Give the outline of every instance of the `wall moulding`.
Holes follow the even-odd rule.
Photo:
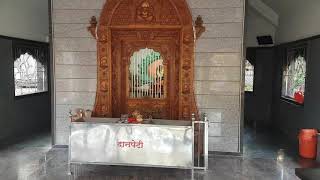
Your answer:
[[[95,39],[96,37],[97,33],[96,35],[97,25],[98,23],[96,17],[94,16],[92,16],[90,22],[90,26],[87,27],[87,29],[91,34]]]
[[[196,20],[195,23],[195,29],[196,39],[199,39],[203,33],[204,33],[206,29],[203,24],[203,20],[201,16],[199,15]]]

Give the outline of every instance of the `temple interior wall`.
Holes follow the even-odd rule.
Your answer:
[[[195,56],[195,88],[197,105],[201,112],[207,112],[210,122],[209,131],[209,150],[221,152],[240,152],[241,106],[242,82],[242,75],[241,66],[243,57],[242,48],[243,44],[244,0],[187,0],[194,19],[200,14],[203,19],[206,31],[196,43]],[[54,64],[55,104],[55,144],[60,145],[65,145],[68,141],[68,110],[76,108],[93,109],[95,99],[96,85],[97,80],[96,41],[87,30],[91,16],[96,16],[98,20],[102,8],[106,0],[53,0],[52,9],[53,47]]]

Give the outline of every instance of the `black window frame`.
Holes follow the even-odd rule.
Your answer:
[[[289,58],[289,54],[292,50],[304,48],[306,68],[305,75],[305,82],[304,97],[306,96],[307,88],[307,83],[308,61],[310,53],[309,48],[309,43],[307,42],[300,42],[302,43],[297,43],[289,45],[285,48],[285,54],[284,58],[282,62],[281,68],[280,93],[280,99],[285,102],[299,106],[301,106],[303,107],[305,102],[301,103],[296,102],[294,99],[288,96],[283,96],[283,74],[285,68],[290,60],[287,58]]]
[[[256,77],[255,79],[256,71],[255,64],[251,62],[247,59],[243,60],[245,61],[244,64],[244,92],[248,94],[254,94],[255,90],[255,81]],[[248,61],[253,67],[253,88],[252,86],[253,90],[251,91],[246,91],[245,88],[245,84],[246,86],[245,82],[246,84],[245,77],[246,79],[245,75],[246,61]]]
[[[29,40],[19,39],[13,38],[12,41],[12,54],[13,56],[12,71],[14,71],[14,63],[16,59],[20,57],[21,53],[22,54],[28,53],[29,54],[42,63],[45,64],[47,80],[47,90],[45,91],[38,92],[26,94],[24,94],[16,96],[15,93],[15,80],[14,73],[12,73],[13,90],[14,90],[13,94],[15,98],[21,98],[29,96],[36,96],[42,94],[49,93],[50,91],[50,62],[49,49],[49,45],[48,43]]]

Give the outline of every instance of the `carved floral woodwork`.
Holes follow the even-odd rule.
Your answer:
[[[179,105],[174,97],[179,97],[179,91],[176,90],[179,88],[179,79],[174,77],[179,77],[179,66],[179,62],[175,57],[179,50],[179,45],[180,30],[168,30],[164,31],[160,30],[119,30],[116,32],[112,33],[111,39],[120,43],[114,43],[112,46],[112,67],[113,71],[112,92],[114,100],[112,102],[112,107],[114,107],[112,111],[112,116],[120,116],[122,112],[132,113],[134,110],[138,110],[147,117],[150,115],[155,118],[178,119],[179,115],[178,109],[173,107],[178,107]],[[129,97],[128,78],[128,67],[130,63],[130,59],[131,55],[142,47],[147,47],[160,53],[163,58],[164,69],[166,73],[164,81],[164,93],[166,98],[160,99],[154,99],[146,97],[141,99],[127,98],[129,99],[123,99],[123,97]],[[128,104],[125,106],[122,104]]]
[[[97,41],[98,79],[95,105],[93,116],[100,117],[107,117],[118,116],[122,113],[130,113],[136,109],[146,116],[151,115],[158,118],[165,118],[190,120],[193,112],[199,117],[195,101],[194,88],[194,56],[195,34],[193,28],[193,23],[191,13],[185,0],[108,0],[104,6],[99,21],[99,25],[93,18],[89,30],[91,33],[96,32]],[[145,98],[141,99],[130,99],[128,95],[128,67],[129,59],[133,52],[146,47],[151,48],[158,52],[160,52],[164,60],[164,66],[168,74],[166,93],[167,97],[163,100],[158,100]]]
[[[154,9],[152,5],[151,5],[149,1],[145,0],[147,1],[142,1],[142,2],[137,8],[136,19],[140,22],[151,22],[154,18]]]
[[[200,38],[200,36],[204,33],[206,29],[203,25],[203,21],[201,16],[198,16],[195,22],[195,23],[196,39]]]
[[[87,27],[87,29],[95,39],[96,37],[96,33],[97,23],[98,23],[95,16],[92,16],[90,21],[90,25],[91,26]]]

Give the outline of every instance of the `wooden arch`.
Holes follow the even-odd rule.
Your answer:
[[[193,25],[192,16],[188,7],[186,0],[108,0],[104,6],[96,30],[97,47],[98,75],[97,91],[93,115],[97,117],[110,117],[115,116],[114,111],[118,109],[117,104],[121,102],[117,93],[117,84],[113,83],[118,77],[121,72],[116,71],[114,63],[118,63],[115,57],[117,57],[116,50],[121,47],[121,43],[130,38],[138,38],[138,42],[151,41],[161,39],[159,42],[174,41],[177,54],[172,58],[176,60],[175,67],[177,75],[175,78],[177,83],[175,85],[176,92],[175,96],[170,99],[174,105],[170,117],[174,119],[183,119],[187,120],[191,119],[191,113],[198,115],[195,101],[194,90],[194,55],[195,35]],[[169,49],[171,48],[159,45],[159,50]],[[135,49],[134,43],[127,47]],[[98,23],[91,22],[91,26]]]

